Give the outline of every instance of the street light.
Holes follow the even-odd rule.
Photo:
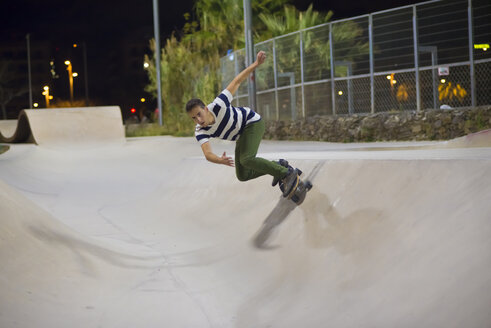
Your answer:
[[[52,100],[52,97],[50,97],[49,92],[49,88],[48,86],[44,86],[44,92],[41,94],[45,96],[46,106],[48,109],[49,107],[49,102],[51,98]]]
[[[66,60],[65,63],[66,66],[67,64],[67,69],[69,78],[70,88],[70,101],[72,105],[73,103],[73,80],[72,65],[70,61]]]

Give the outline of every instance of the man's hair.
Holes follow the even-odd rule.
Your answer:
[[[186,105],[186,112],[189,113],[194,107],[199,106],[200,108],[204,108],[205,106],[205,105],[202,100],[197,98],[192,98],[194,99],[189,100]]]

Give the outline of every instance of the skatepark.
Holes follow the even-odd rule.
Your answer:
[[[314,186],[301,206],[295,207],[273,187],[269,176],[243,183],[236,180],[234,169],[206,162],[194,138],[157,137],[125,138],[119,107],[102,107],[86,109],[57,109],[24,111],[18,121],[1,122],[0,172],[0,327],[385,327],[491,327],[491,130],[448,141],[339,144],[320,142],[262,141],[260,155],[269,159],[286,158],[312,180]],[[213,140],[214,152],[234,154],[234,143]]]

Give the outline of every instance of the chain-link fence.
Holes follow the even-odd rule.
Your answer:
[[[402,7],[349,19],[335,21],[275,38],[255,45],[255,51],[265,50],[269,58],[256,72],[257,109],[266,119],[285,120],[317,115],[345,115],[380,112],[487,105],[491,103],[491,16],[491,3],[487,0],[438,0]],[[245,67],[245,51],[242,49],[231,53],[221,59],[223,88]],[[243,83],[236,96],[235,106],[248,106],[247,84]]]

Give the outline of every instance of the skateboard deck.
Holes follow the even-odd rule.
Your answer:
[[[286,198],[290,199],[295,203],[298,205],[302,204],[306,196],[307,192],[311,190],[313,186],[311,182],[307,180],[306,181],[302,181],[298,175],[297,177],[297,181],[295,185],[291,191],[287,196]]]
[[[289,193],[285,196],[284,197],[291,200],[298,205],[302,204],[305,198],[308,191],[312,189],[313,185],[312,184],[309,180],[303,181],[298,174],[296,182]]]

